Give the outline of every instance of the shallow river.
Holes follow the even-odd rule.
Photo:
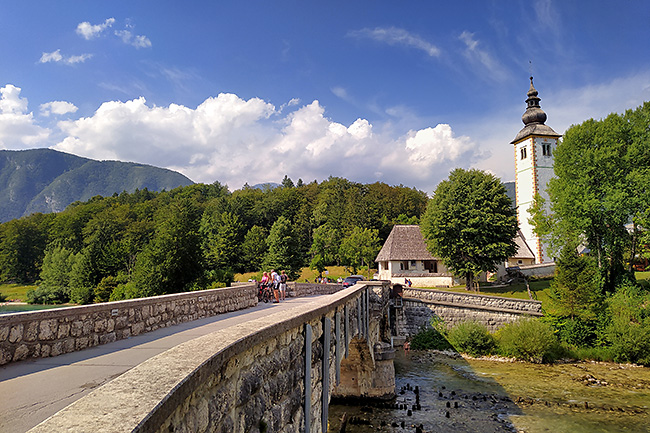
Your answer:
[[[389,404],[378,404],[361,406],[330,404],[329,432],[339,432],[342,415],[347,412],[347,433],[375,432],[414,432],[419,425],[424,432],[525,432],[529,433],[552,432],[590,433],[601,432],[650,432],[650,368],[606,363],[574,363],[542,365],[484,360],[468,360],[430,352],[415,352],[405,353],[399,348],[395,362],[397,399]]]

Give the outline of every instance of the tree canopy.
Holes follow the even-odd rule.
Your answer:
[[[554,177],[549,183],[550,215],[541,215],[539,208],[534,218],[539,233],[549,239],[557,252],[569,244],[584,245],[594,259],[600,272],[600,284],[603,291],[610,292],[618,285],[633,277],[632,268],[636,255],[647,242],[650,212],[650,124],[650,101],[634,110],[628,110],[623,115],[612,114],[601,120],[591,119],[569,128],[555,151]]]
[[[465,277],[468,291],[475,276],[481,272],[494,271],[499,263],[504,261],[516,252],[515,237],[518,229],[516,213],[502,183],[494,176],[479,170],[464,170],[459,168],[452,171],[448,179],[443,181],[438,185],[422,219],[421,228],[429,249],[433,255],[438,256],[453,273]]]
[[[343,259],[340,249],[343,239],[361,228],[377,235],[379,243],[383,242],[396,222],[418,219],[424,211],[428,198],[424,192],[402,186],[390,186],[384,183],[362,184],[339,178],[332,177],[322,182],[294,182],[285,175],[281,185],[275,187],[253,188],[248,186],[231,192],[221,183],[189,185],[160,193],[142,190],[105,197],[96,196],[85,202],[75,202],[62,212],[55,214],[37,214],[0,224],[0,281],[30,283],[42,279],[41,289],[34,291],[33,300],[66,302],[71,299],[81,302],[112,300],[222,286],[231,283],[234,272],[258,272],[272,267],[289,271],[295,277],[301,268],[317,260],[323,266],[340,264]],[[366,254],[361,261],[365,265],[374,258]]]

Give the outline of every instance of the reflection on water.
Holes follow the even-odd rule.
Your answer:
[[[587,363],[544,365],[461,359],[438,354],[399,351],[395,361],[398,398],[389,405],[379,404],[360,406],[334,404],[330,405],[330,432],[338,432],[343,412],[348,414],[347,433],[384,431],[388,432],[415,431],[419,425],[427,432],[569,432],[574,433],[611,432],[650,432],[650,369],[606,363]]]

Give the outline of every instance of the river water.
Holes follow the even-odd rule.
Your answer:
[[[490,360],[465,359],[434,352],[408,352],[399,349],[395,361],[397,398],[388,404],[357,406],[349,404],[330,404],[330,432],[340,432],[341,417],[346,413],[348,420],[346,433],[383,432],[415,432],[418,426],[425,432],[521,432],[534,433],[549,432],[560,433],[637,432],[650,433],[650,368],[616,364],[583,362],[546,365]]]

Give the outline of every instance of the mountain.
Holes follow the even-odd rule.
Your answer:
[[[503,184],[506,190],[506,193],[511,200],[513,204],[513,206],[516,206],[516,187],[515,182],[504,182]]]
[[[20,151],[0,150],[0,223],[36,212],[50,213],[63,211],[70,203],[77,201],[85,201],[96,195],[107,196],[124,191],[132,192],[136,189],[147,189],[153,191],[169,190],[177,187],[193,184],[191,180],[181,174],[174,171],[136,163],[113,161],[98,161],[48,149],[33,149]]]

